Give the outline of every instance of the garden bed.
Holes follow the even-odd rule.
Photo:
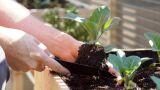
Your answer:
[[[103,77],[91,76],[77,75],[73,74],[69,77],[61,76],[62,80],[64,80],[64,82],[68,85],[71,90],[76,90],[93,89],[100,89],[109,90],[114,89],[112,90],[122,89],[123,87],[124,86],[120,87],[121,86],[116,87],[115,84],[116,84],[113,80],[113,78],[107,77]],[[158,57],[157,53],[151,50],[145,49],[138,49],[136,50],[124,50],[126,54],[126,56],[129,56],[134,55],[138,56],[142,58],[147,57],[152,58],[152,59],[142,64],[140,68],[139,66],[138,72],[140,70],[142,70],[142,68],[146,68],[151,64],[155,62],[157,62],[158,58]],[[151,79],[148,79],[148,77],[151,77],[149,76],[155,73],[153,72],[147,75],[145,75],[149,81],[145,83],[153,84],[148,86],[145,86],[149,84],[143,85],[141,86],[145,87],[142,89],[146,89],[155,88],[155,85]],[[116,54],[116,52],[109,52],[111,53],[106,53],[107,58],[109,54]],[[140,87],[136,86],[136,87],[140,89]],[[143,83],[146,81],[144,80],[145,81],[141,83]]]

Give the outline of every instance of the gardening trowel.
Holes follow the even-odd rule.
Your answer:
[[[57,61],[71,72],[71,74],[86,75],[90,75],[91,76],[96,75],[94,76],[99,76],[99,75],[107,77],[115,78],[117,77],[112,75],[112,74],[105,70],[105,71],[91,66],[80,64],[74,63],[63,61],[59,59],[56,59]]]

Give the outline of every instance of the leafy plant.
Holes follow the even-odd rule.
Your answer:
[[[94,10],[92,14],[87,18],[83,18],[75,14],[71,13],[67,14],[64,18],[68,19],[73,20],[80,23],[81,26],[88,32],[89,36],[89,40],[94,43],[96,43],[104,32],[110,29],[119,23],[120,19],[116,17],[111,17],[110,11],[108,7],[106,6],[102,6]]]
[[[151,78],[154,82],[156,84],[157,90],[160,90],[160,78],[154,77],[156,76],[151,76]]]
[[[131,89],[132,87],[133,84],[134,86],[132,79],[133,81],[134,76],[136,71],[144,61],[148,60],[150,58],[141,58],[137,56],[130,56],[126,57],[124,52],[122,50],[118,50],[117,53],[117,55],[113,54],[110,54],[108,58],[109,62],[111,62],[116,70],[121,74],[122,78],[121,80],[124,81],[124,86],[125,84],[126,89]]]
[[[159,58],[160,56],[160,34],[156,33],[148,32],[143,35],[149,40],[150,47],[151,46],[153,51],[157,51]]]

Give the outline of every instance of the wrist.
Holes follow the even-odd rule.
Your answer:
[[[78,56],[78,52],[80,47],[83,43],[83,42],[75,40],[73,43],[74,45],[73,52],[72,53],[76,59]]]

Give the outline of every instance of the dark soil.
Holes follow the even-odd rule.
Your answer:
[[[123,89],[123,85],[118,87],[116,87],[116,83],[115,78],[106,77],[101,75],[97,76],[93,76],[81,75],[73,74],[69,77],[62,76],[62,78],[70,88],[72,90],[121,90]],[[143,57],[148,57],[153,59],[150,61],[145,62],[137,71],[135,77],[133,81],[137,84],[137,86],[144,89],[145,90],[149,89],[154,88],[156,87],[155,83],[151,80],[150,76],[154,75],[155,76],[160,77],[160,65],[158,65],[150,67],[149,66],[154,63],[157,63],[158,59],[158,57],[157,53],[150,50],[138,50],[133,51],[125,51],[126,55],[126,56],[135,55],[136,55],[142,58]],[[92,44],[84,44],[80,47],[78,57],[76,63],[83,64],[96,67],[96,68],[100,68],[102,70],[106,70],[107,73],[108,69],[108,66],[105,64],[106,60],[105,58],[107,58],[109,54],[116,54],[115,52],[111,52],[106,54],[103,47],[98,45]]]
[[[80,90],[97,89],[107,89],[109,85],[111,87],[115,87],[116,83],[115,79],[113,78],[102,76],[101,75],[97,76],[93,76],[81,75],[73,74],[69,77],[62,77],[62,78],[68,85],[72,90]],[[84,44],[80,47],[78,57],[76,61],[76,63],[83,64],[96,67],[96,68],[100,68],[100,69],[108,71],[108,66],[105,64],[106,60],[105,61],[106,55],[104,51],[104,48],[102,46],[93,44]]]
[[[139,87],[144,88],[142,89],[147,89],[156,88],[156,84],[151,80],[150,76],[155,76],[160,78],[160,66],[158,65],[159,66],[155,66],[143,68],[140,70],[138,70],[135,76],[134,81],[138,86]]]

